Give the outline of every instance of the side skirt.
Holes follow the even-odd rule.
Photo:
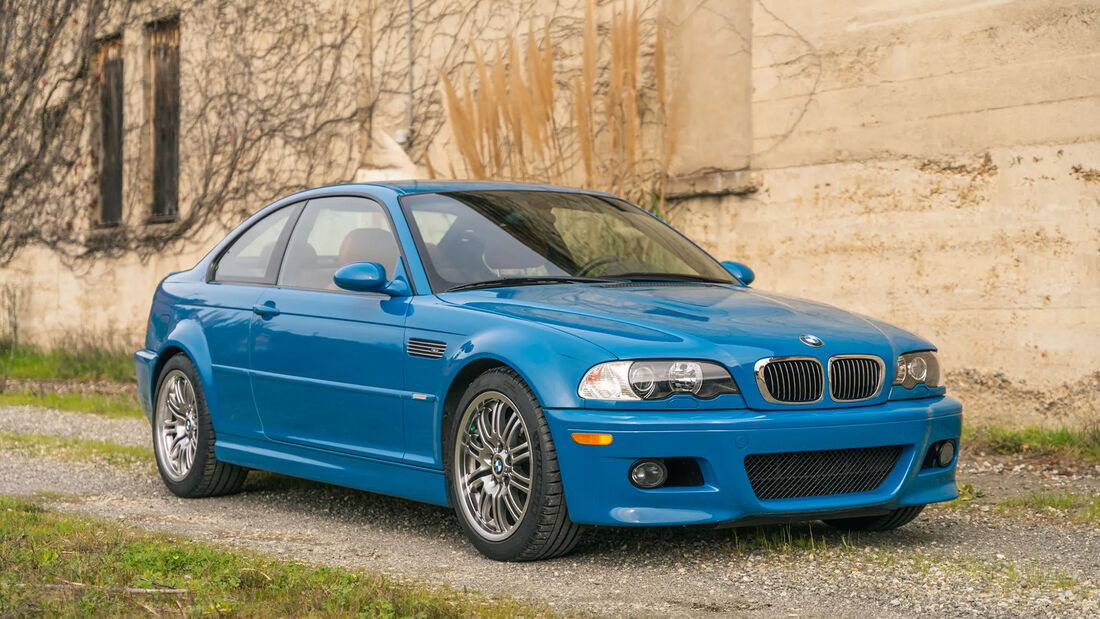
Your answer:
[[[442,471],[393,462],[365,458],[302,446],[264,440],[260,441],[239,436],[218,435],[215,447],[215,454],[218,460],[246,467],[430,503],[443,506],[448,505],[444,476]]]

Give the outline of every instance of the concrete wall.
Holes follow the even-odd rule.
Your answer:
[[[20,340],[43,347],[96,344],[136,349],[143,341],[150,300],[158,282],[168,273],[189,268],[231,229],[253,211],[297,188],[350,180],[358,164],[356,104],[358,46],[344,46],[340,54],[303,58],[300,52],[334,46],[340,13],[358,5],[348,0],[327,0],[322,3],[293,0],[258,7],[250,3],[212,4],[167,0],[154,3],[114,3],[101,36],[121,34],[124,60],[123,226],[112,228],[96,227],[98,192],[95,157],[98,141],[98,94],[89,99],[84,132],[72,138],[82,143],[85,157],[71,172],[83,180],[72,193],[59,187],[56,199],[73,205],[72,232],[75,244],[95,244],[97,236],[154,234],[175,224],[150,222],[152,174],[151,101],[147,23],[172,15],[180,15],[180,81],[181,105],[179,219],[185,219],[192,208],[222,182],[232,186],[219,194],[219,215],[188,231],[185,242],[145,248],[140,252],[114,252],[92,260],[65,258],[39,247],[28,247],[0,272],[0,339],[12,334],[7,306],[15,302]],[[267,130],[261,111],[289,124],[285,134],[302,138],[269,140],[263,152],[233,152],[233,132],[245,127],[257,133]],[[332,72],[335,90],[324,98],[308,99],[301,91],[319,82],[318,72]],[[227,181],[226,169],[254,163],[256,167],[247,183]],[[255,118],[228,118],[234,113]],[[281,109],[294,111],[279,117]]]
[[[933,339],[941,349],[951,392],[965,400],[970,421],[1100,424],[1100,2],[1042,2],[917,0],[906,2],[830,2],[810,11],[798,0],[760,0],[753,10],[753,181],[758,190],[744,196],[691,200],[680,212],[676,222],[721,257],[746,261],[758,271],[758,287],[814,298],[892,321]]]
[[[964,399],[971,422],[1100,424],[1100,78],[1100,1],[939,0],[803,2],[796,0],[708,0],[698,3],[661,2],[657,7],[669,30],[670,69],[685,99],[680,114],[679,155],[673,166],[674,222],[722,258],[745,260],[758,271],[758,287],[805,296],[886,319],[931,338],[940,346],[952,393]],[[165,272],[190,267],[225,231],[225,223],[202,230],[182,248],[73,265],[39,248],[26,251],[0,274],[0,283],[16,283],[24,339],[47,347],[86,337],[132,347],[141,341],[151,291]],[[400,156],[381,157],[371,132],[391,135],[406,124],[404,82],[394,82],[389,97],[373,98],[387,83],[367,59],[372,39],[364,33],[361,42],[346,52],[360,57],[360,70],[345,77],[356,91],[340,100],[372,106],[374,117],[334,128],[340,140],[323,142],[319,161],[273,149],[271,169],[310,185],[352,178],[360,164],[407,169]],[[522,24],[530,17],[552,14],[557,30],[575,33],[585,5],[578,0],[515,0],[464,25],[487,42],[501,39],[501,20]],[[186,65],[206,52],[236,45],[201,6],[181,20],[183,74],[202,79]],[[147,127],[143,94],[137,91],[126,107],[128,148],[139,165]],[[126,80],[140,88],[145,63],[139,14],[127,28]],[[127,181],[128,225],[144,225],[144,189],[141,178]],[[400,77],[404,32],[392,27],[379,35],[393,37],[393,79]],[[242,197],[241,208],[252,211],[276,195]],[[563,58],[576,57],[580,41],[568,39],[558,49]],[[597,11],[606,23],[613,5],[603,1]],[[438,29],[467,13],[460,11],[435,23]],[[423,103],[434,115],[443,113],[437,101]],[[197,83],[183,83],[183,93],[202,91]],[[185,123],[196,102],[183,101]]]

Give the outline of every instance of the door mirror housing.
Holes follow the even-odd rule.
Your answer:
[[[724,261],[720,263],[728,272],[747,286],[749,286],[755,279],[755,274],[751,268],[742,263],[734,261]]]
[[[338,269],[333,276],[334,283],[341,289],[356,292],[379,292],[393,296],[404,296],[408,294],[408,287],[401,278],[394,280],[387,280],[384,266],[376,262],[356,262],[344,266]]]

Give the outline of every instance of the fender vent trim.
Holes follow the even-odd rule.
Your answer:
[[[407,355],[432,359],[438,359],[442,357],[446,351],[447,347],[446,343],[437,341],[414,338],[410,338],[407,343]]]

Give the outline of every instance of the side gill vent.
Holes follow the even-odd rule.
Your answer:
[[[407,353],[411,356],[422,357],[432,359],[438,359],[442,357],[445,352],[447,347],[447,343],[429,340],[410,338],[407,343]]]

